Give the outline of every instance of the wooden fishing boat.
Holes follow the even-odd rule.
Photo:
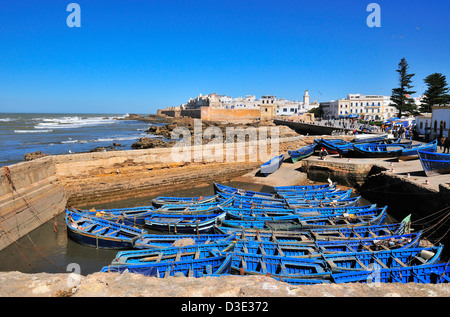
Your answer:
[[[294,206],[301,204],[317,201],[315,202],[328,202],[344,200],[350,198],[352,191],[351,189],[345,191],[329,192],[320,193],[308,194],[301,196],[288,196],[284,197],[286,204],[289,208],[295,208]]]
[[[203,214],[208,214],[221,213],[221,208],[233,206],[234,201],[234,197],[229,197],[228,199],[224,199],[213,203],[197,204],[185,204],[165,205],[159,208],[154,212],[162,214],[184,214],[188,215]]]
[[[273,230],[296,231],[301,231],[306,229],[323,228],[355,227],[360,226],[375,225],[383,223],[385,219],[387,206],[383,208],[378,208],[371,210],[356,212],[351,214],[333,215],[327,215],[312,217],[299,217],[295,219],[290,218],[285,220],[265,220],[261,221],[257,220],[252,221],[240,220],[222,220],[219,224],[226,227],[243,228],[266,229]]]
[[[353,143],[340,139],[328,139],[326,140],[322,138],[323,139],[317,140],[318,145],[317,146],[317,147],[326,149],[329,154],[337,154],[344,155],[348,153],[353,147]]]
[[[144,265],[152,263],[183,261],[216,256],[218,252],[226,252],[234,248],[234,242],[216,242],[218,243],[198,244],[186,246],[174,247],[170,247],[155,249],[132,250],[119,252],[117,254],[111,263],[111,265],[140,265],[138,264]]]
[[[408,234],[387,236],[377,238],[351,239],[336,241],[318,241],[310,242],[302,241],[302,243],[294,242],[280,242],[245,240],[237,240],[234,245],[229,248],[229,252],[236,252],[260,254],[264,255],[309,258],[314,258],[323,257],[328,255],[341,254],[352,254],[360,252],[376,252],[392,250],[417,248],[420,242],[421,232]]]
[[[406,265],[404,266],[392,268],[381,268],[374,270],[373,269],[358,271],[343,272],[330,275],[330,280],[334,283],[340,284],[343,283],[400,283],[404,284],[408,283],[431,284],[450,283],[450,263],[446,262],[447,263],[439,263],[411,266]]]
[[[124,208],[114,209],[99,209],[81,210],[74,208],[71,209],[90,216],[92,216],[110,221],[119,223],[130,226],[143,225],[145,217],[149,215],[154,212],[153,206],[143,206],[141,207]]]
[[[406,148],[406,145],[402,144],[386,144],[368,143],[363,144],[354,144],[353,149],[356,154],[363,157],[372,158],[382,158],[397,157],[402,154],[402,150]]]
[[[308,185],[288,186],[278,186],[274,187],[275,192],[280,193],[278,192],[293,191],[297,191],[301,192],[306,191],[314,191],[328,189],[335,189],[336,187],[336,183],[331,183],[327,184],[313,185]]]
[[[145,276],[151,276],[161,278],[172,276],[202,277],[212,275],[217,275],[228,274],[230,270],[232,255],[231,253],[227,253],[223,254],[218,254],[217,256],[181,261],[172,261],[149,263],[144,265],[140,264],[136,265],[116,265],[106,266],[101,269],[101,272],[122,273],[126,271],[130,273],[141,274]]]
[[[335,187],[332,187],[323,189],[315,190],[309,190],[305,191],[291,190],[292,191],[287,190],[279,191],[277,194],[278,198],[284,198],[290,196],[305,196],[315,194],[337,192],[337,191],[341,191],[341,189]]]
[[[208,196],[202,197],[204,196],[192,197],[169,197],[163,196],[152,199],[152,204],[157,208],[159,208],[165,205],[186,204],[199,204],[212,203],[217,201],[218,197],[215,195],[213,196]]]
[[[213,231],[213,225],[218,221],[226,217],[226,212],[219,214],[193,215],[159,214],[155,213],[150,216],[145,218],[145,226],[154,230],[171,233],[194,233],[198,234],[203,233],[209,233]]]
[[[376,143],[385,142],[389,139],[389,135],[386,133],[384,134],[360,134],[356,135],[354,140],[352,141],[354,144],[363,143]]]
[[[281,280],[288,283],[293,284],[346,283],[407,283],[411,282],[418,283],[446,283],[450,282],[450,263],[438,263],[442,250],[442,246],[437,247],[410,249],[394,250],[371,253],[367,252],[357,253],[353,256],[349,254],[342,258],[339,254],[333,255],[326,255],[326,262],[330,266],[333,273],[327,276],[316,279],[311,279],[303,280],[297,277],[282,277]]]
[[[310,193],[308,192],[301,194],[289,192],[285,194],[281,194],[281,197],[285,199],[288,204],[292,202],[310,200],[338,199],[336,200],[349,198],[353,190],[349,189],[350,190],[317,192]]]
[[[133,248],[135,241],[148,232],[144,230],[129,226],[119,224],[72,210],[67,209],[65,215],[68,237],[81,244],[98,248],[119,249],[129,249]]]
[[[245,207],[254,205],[254,207],[261,206],[272,208],[287,208],[285,200],[281,198],[276,198],[249,196],[241,196],[224,193],[219,193],[223,198],[228,199],[234,196],[234,201],[233,206],[240,206]]]
[[[403,221],[399,223],[352,227],[347,227],[333,228],[335,227],[306,229],[301,231],[273,231],[269,229],[256,229],[239,227],[215,226],[214,229],[217,234],[236,234],[236,239],[241,240],[249,240],[279,242],[290,242],[301,243],[319,241],[345,241],[351,239],[376,238],[398,235],[402,235],[409,232],[408,230],[409,226],[408,222]]]
[[[255,197],[259,197],[263,198],[265,197],[272,198],[276,198],[274,193],[257,192],[257,191],[246,190],[225,185],[216,183],[213,183],[214,189],[216,194],[221,193],[229,194],[230,195]]]
[[[280,216],[288,216],[295,215],[301,217],[306,217],[326,215],[337,215],[345,213],[352,213],[360,211],[375,209],[377,207],[376,204],[371,205],[354,207],[326,208],[294,209],[258,209],[244,208],[226,207],[222,210],[227,212],[227,219],[253,220],[274,220]]]
[[[418,155],[424,171],[427,176],[431,176],[439,174],[450,174],[450,154],[438,153],[423,151],[418,151]]]
[[[145,234],[135,241],[134,249],[153,249],[164,248],[172,246],[190,244],[202,244],[215,243],[219,241],[231,241],[236,238],[236,233],[228,233],[226,234],[175,234],[166,235],[160,234]]]
[[[260,172],[265,176],[267,176],[273,173],[278,170],[281,166],[283,162],[284,158],[284,154],[281,154],[281,155],[273,157],[272,159],[260,166]]]
[[[403,161],[415,159],[418,159],[418,151],[435,152],[437,152],[437,140],[433,140],[435,141],[426,144],[422,144],[422,143],[403,149],[401,155],[397,157],[399,161]]]
[[[287,206],[288,208],[295,209],[297,212],[299,209],[320,208],[330,208],[347,207],[358,206],[361,198],[361,196],[355,196],[357,197],[352,197],[338,200],[334,199],[316,200],[309,200],[301,201],[293,202]]]
[[[314,154],[317,145],[315,142],[314,144],[308,145],[301,148],[297,150],[289,151],[288,152],[293,163],[297,162],[298,161],[309,157]]]
[[[247,274],[268,274],[280,277],[321,278],[327,278],[336,273],[375,270],[381,268],[387,269],[416,266],[432,265],[439,261],[442,251],[442,246],[436,247],[395,249],[389,250],[342,253],[322,254],[317,257],[308,258],[302,257],[290,257],[283,255],[272,255],[251,253],[233,252],[232,271]],[[312,266],[312,264],[318,264],[318,266]],[[301,264],[307,264],[306,267]]]
[[[317,278],[326,278],[330,276],[332,272],[328,267],[325,261],[295,258],[291,257],[272,256],[257,254],[234,252],[232,254],[231,273],[242,275],[266,275],[274,277],[282,277]]]

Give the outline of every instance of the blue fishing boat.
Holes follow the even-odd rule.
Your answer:
[[[290,257],[272,256],[258,254],[254,254],[234,252],[232,254],[231,273],[242,275],[265,275],[273,277],[285,277],[318,278],[326,278],[330,276],[332,272],[327,265],[325,261],[306,259],[302,259]]]
[[[356,135],[354,140],[351,142],[355,144],[362,143],[376,143],[387,142],[389,138],[389,136],[386,132],[385,134],[360,134]]]
[[[442,251],[442,246],[437,247],[395,250],[373,252],[360,252],[353,255],[351,253],[344,256],[339,254],[331,255],[325,255],[324,257],[332,272],[330,275],[312,279],[303,280],[299,277],[284,276],[280,280],[292,284],[345,283],[387,283],[391,282],[400,283],[446,283],[450,282],[449,276],[450,270],[450,263],[439,263],[440,255]]]
[[[281,166],[283,162],[284,158],[284,154],[281,154],[281,155],[273,157],[272,159],[260,166],[260,172],[265,176],[267,176],[273,173],[278,170]]]
[[[213,203],[197,204],[186,204],[164,205],[155,211],[156,213],[165,214],[184,214],[188,215],[201,214],[212,214],[216,213],[216,214],[221,212],[221,208],[226,207],[232,206],[234,202],[234,197],[230,197]]]
[[[226,252],[232,250],[234,247],[235,242],[218,242],[213,244],[198,244],[186,246],[170,247],[155,249],[131,250],[118,252],[117,254],[111,263],[111,265],[136,265],[140,264],[145,265],[152,263],[183,261],[217,256],[217,252]]]
[[[352,191],[350,188],[349,190],[332,191],[316,192],[311,192],[313,193],[307,192],[303,193],[293,192],[288,192],[281,194],[279,194],[281,198],[284,198],[288,204],[298,201],[311,200],[338,199],[336,200],[350,198]]]
[[[288,186],[278,186],[274,187],[275,192],[280,193],[278,192],[292,191],[296,191],[300,192],[307,191],[313,191],[330,190],[334,190],[336,187],[336,183],[331,182],[327,184],[313,185],[308,185]]]
[[[133,248],[135,241],[148,232],[144,230],[129,226],[119,224],[72,210],[66,209],[65,219],[67,227],[67,235],[73,240],[81,244],[98,248],[119,249],[129,249]]]
[[[413,145],[402,150],[402,153],[397,157],[399,161],[403,161],[407,160],[418,159],[418,151],[433,152],[437,152],[437,140],[432,141],[432,142],[425,144],[420,143],[420,144]]]
[[[336,215],[346,213],[352,213],[362,211],[376,209],[376,204],[371,205],[354,207],[326,208],[294,209],[259,209],[227,207],[222,210],[227,212],[227,216],[229,219],[252,220],[274,220],[278,217],[283,216],[292,216],[307,217],[327,215]]]
[[[217,201],[218,197],[214,195],[215,196],[208,196],[202,197],[204,196],[192,197],[170,197],[162,196],[152,199],[152,204],[157,208],[159,208],[165,205],[186,204],[199,204],[212,203]]]
[[[141,207],[124,208],[116,209],[99,209],[81,210],[74,208],[72,209],[78,212],[104,219],[110,221],[119,223],[130,226],[143,225],[145,217],[149,215],[154,212],[153,206],[143,206]]]
[[[219,234],[236,234],[236,239],[241,240],[250,240],[276,242],[305,243],[313,243],[316,241],[346,241],[350,239],[360,239],[369,238],[390,237],[396,235],[408,234],[408,221],[405,220],[399,223],[352,227],[345,227],[333,228],[335,227],[306,229],[301,231],[274,231],[239,227],[215,226],[214,229]]]
[[[182,261],[172,261],[149,263],[144,265],[140,264],[134,265],[116,265],[106,266],[101,269],[101,272],[122,273],[126,271],[130,273],[141,274],[145,276],[149,276],[161,278],[172,276],[182,276],[199,278],[212,275],[215,276],[217,275],[228,274],[230,271],[232,257],[232,253],[224,253],[216,256]]]
[[[290,218],[281,220],[254,220],[250,221],[242,220],[222,220],[220,223],[221,226],[238,228],[248,228],[272,230],[297,231],[301,231],[307,229],[324,228],[355,227],[360,226],[375,225],[383,223],[385,219],[387,206],[386,207],[352,213],[353,214],[327,215],[312,217],[298,217],[294,219]]]
[[[297,162],[298,161],[309,157],[314,154],[317,145],[315,142],[314,144],[308,145],[301,148],[297,150],[289,151],[288,152],[293,163]]]
[[[334,283],[340,284],[343,283],[400,283],[404,284],[408,283],[431,284],[450,283],[450,264],[449,262],[424,265],[412,266],[407,265],[393,268],[380,268],[356,271],[337,273],[330,275],[330,280]]]
[[[215,243],[221,241],[231,241],[236,238],[236,233],[228,233],[226,234],[175,234],[166,235],[160,234],[145,234],[135,241],[134,246],[135,249],[154,249],[163,248],[180,245],[193,244],[202,244]]]
[[[245,240],[237,240],[234,245],[229,247],[229,252],[234,252],[249,253],[276,256],[281,256],[303,258],[319,258],[323,259],[329,256],[338,255],[354,254],[361,252],[377,252],[389,250],[399,250],[417,248],[419,244],[421,232],[409,234],[388,236],[378,238],[354,239],[350,239],[332,242],[326,241],[304,242],[300,243],[296,242],[280,242]]]
[[[214,189],[216,194],[220,193],[224,193],[226,194],[239,196],[260,197],[264,198],[265,197],[271,198],[275,198],[275,194],[273,193],[258,192],[256,191],[246,190],[229,186],[221,184],[215,183],[213,183]]]
[[[423,151],[418,151],[418,155],[424,171],[427,176],[431,176],[439,174],[450,174],[450,154],[438,153]]]
[[[253,205],[254,207],[261,206],[273,208],[286,208],[287,206],[285,200],[281,198],[260,197],[252,196],[242,196],[224,193],[219,193],[223,198],[228,199],[234,196],[234,206],[240,206],[244,207]]]
[[[226,211],[219,214],[193,215],[160,214],[155,213],[150,216],[145,218],[145,226],[154,230],[171,233],[194,233],[198,234],[203,233],[211,233],[213,230],[213,225],[218,221],[226,217]]]
[[[341,191],[341,189],[339,188],[334,187],[330,187],[325,189],[311,190],[302,191],[296,190],[286,190],[278,191],[277,195],[279,196],[277,197],[283,198],[287,196],[301,196],[324,193],[328,193],[332,192]]]
[[[399,157],[402,153],[402,152],[407,146],[404,144],[387,144],[367,143],[362,144],[354,144],[353,149],[356,154],[363,157],[372,158],[380,158]]]
[[[359,202],[360,202],[361,196],[352,197],[343,199],[335,199],[313,200],[297,201],[289,204],[288,207],[297,210],[301,209],[318,208],[336,208],[345,207],[358,206]]]
[[[322,148],[326,149],[329,154],[337,154],[344,155],[348,153],[349,151],[353,149],[353,143],[345,141],[341,139],[328,139],[326,140],[322,138],[322,139],[316,141],[318,145],[317,146],[318,148]]]
[[[298,196],[288,196],[284,197],[286,204],[290,208],[295,208],[294,206],[305,203],[309,203],[313,201],[327,202],[338,201],[344,200],[350,198],[352,191],[351,189],[345,191],[331,192],[318,193],[302,195]]]

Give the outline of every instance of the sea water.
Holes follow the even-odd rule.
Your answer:
[[[61,113],[57,114],[43,113],[0,113],[0,166],[13,164],[24,161],[25,154],[40,151],[45,154],[54,155],[87,152],[97,147],[110,147],[119,150],[131,150],[131,144],[143,137],[156,137],[145,132],[150,125],[159,125],[161,124],[132,120],[125,120],[128,114],[67,114]]]

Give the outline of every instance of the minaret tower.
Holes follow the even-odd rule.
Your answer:
[[[303,97],[303,102],[304,106],[309,106],[310,104],[310,98],[308,90],[305,90],[305,93]]]

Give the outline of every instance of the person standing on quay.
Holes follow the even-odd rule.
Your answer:
[[[444,147],[445,140],[446,140],[445,136],[442,136],[439,141],[441,142],[439,142],[440,148],[441,151],[443,146]]]
[[[444,148],[443,153],[447,153],[446,152],[450,154],[450,137],[447,137],[445,140],[444,144]]]

